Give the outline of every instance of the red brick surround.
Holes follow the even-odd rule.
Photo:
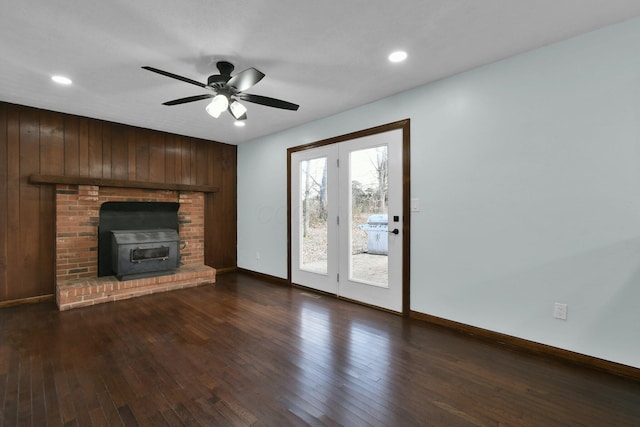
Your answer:
[[[56,189],[56,299],[60,311],[73,308],[149,294],[215,282],[215,269],[204,265],[204,193],[199,192],[103,187],[84,185],[69,185],[57,184]],[[180,202],[180,207],[178,213],[179,233],[181,240],[181,266],[175,274],[121,282],[112,276],[98,278],[98,226],[100,205],[107,201],[166,202]]]

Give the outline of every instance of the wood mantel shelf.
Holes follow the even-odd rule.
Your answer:
[[[140,181],[121,180],[74,176],[44,175],[39,175],[35,174],[30,176],[29,182],[33,184],[55,184],[78,185],[85,185],[111,187],[149,189],[163,190],[186,191],[213,193],[219,191],[218,187],[206,185],[198,185],[171,183],[163,183]]]

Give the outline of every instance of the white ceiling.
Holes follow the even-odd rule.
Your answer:
[[[329,116],[429,82],[640,15],[640,0],[326,0],[234,0],[2,0],[0,19],[0,100],[234,144]],[[168,100],[205,93],[204,89],[140,69],[144,64],[204,82],[209,74],[217,74],[216,61],[227,60],[236,66],[234,74],[252,66],[265,73],[267,77],[246,92],[288,100],[301,106],[296,112],[247,103],[247,127],[236,128],[228,112],[216,120],[205,113],[206,100],[171,107],[160,104]],[[405,49],[410,57],[402,64],[390,64],[385,57],[394,49]],[[73,79],[73,86],[58,86],[49,79],[52,74],[63,74]]]

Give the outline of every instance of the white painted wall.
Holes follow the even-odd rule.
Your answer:
[[[440,81],[316,122],[238,146],[238,266],[282,278],[287,276],[286,215],[286,148],[406,118],[411,118],[412,198],[420,198],[421,212],[412,214],[411,261],[411,309],[420,312],[640,368],[640,142],[640,19],[635,19]],[[552,319],[553,302],[568,303],[568,321]]]

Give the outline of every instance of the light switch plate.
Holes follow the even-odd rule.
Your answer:
[[[554,306],[554,312],[553,317],[557,319],[566,320],[567,318],[567,304],[559,303],[555,303]]]

